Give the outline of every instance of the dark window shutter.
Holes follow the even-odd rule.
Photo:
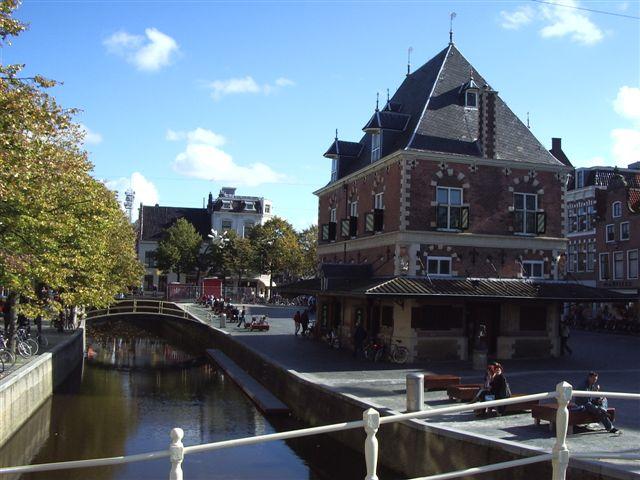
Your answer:
[[[353,237],[357,236],[357,223],[358,217],[351,216],[349,220],[349,233],[351,237]]]
[[[343,238],[347,238],[349,237],[350,227],[350,220],[348,219],[343,219],[341,222],[341,237]]]
[[[383,231],[384,214],[384,210],[382,209],[375,209],[373,214],[374,218],[374,231],[379,232]]]
[[[460,228],[463,230],[467,230],[469,227],[469,207],[462,207],[461,210],[461,223]]]
[[[365,216],[365,231],[368,232],[373,232],[375,231],[374,226],[374,214],[372,213],[366,213]]]
[[[537,212],[536,217],[536,233],[539,234],[544,234],[546,231],[546,212]]]
[[[336,239],[336,233],[337,227],[336,222],[330,222],[328,226],[328,229],[329,241],[335,241]]]

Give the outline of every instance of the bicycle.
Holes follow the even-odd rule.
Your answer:
[[[16,361],[15,355],[11,351],[7,349],[7,339],[0,333],[0,358],[5,365],[13,366]]]
[[[29,346],[31,352],[29,356],[37,354],[39,349],[39,345],[37,341],[30,337],[29,331],[25,328],[18,328],[17,335],[19,343],[23,342]]]
[[[390,344],[389,357],[391,361],[398,364],[402,364],[406,363],[409,357],[409,351],[405,346],[401,345],[402,341],[396,338],[395,343]]]

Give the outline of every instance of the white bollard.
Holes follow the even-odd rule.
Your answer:
[[[552,474],[552,480],[565,480],[566,476],[566,472],[569,462],[569,451],[566,442],[569,414],[568,407],[568,403],[571,399],[572,395],[572,386],[566,382],[562,382],[556,385],[557,400],[558,406],[556,420],[556,442],[552,450],[553,455],[552,462],[553,473]]]
[[[380,418],[379,413],[374,409],[370,408],[363,413],[364,428],[367,435],[365,442],[365,455],[367,474],[364,480],[378,480],[377,472],[378,450],[378,440],[375,436],[380,424]]]
[[[181,465],[184,457],[184,446],[182,442],[184,435],[184,431],[180,428],[173,428],[170,433],[171,439],[171,443],[169,448],[170,452],[171,469],[170,472],[169,480],[183,480],[183,473]]]
[[[225,328],[226,326],[226,319],[227,317],[225,313],[222,313],[220,317],[220,328]]]
[[[406,408],[407,412],[421,411],[423,409],[424,401],[424,375],[420,373],[410,373],[406,375]]]

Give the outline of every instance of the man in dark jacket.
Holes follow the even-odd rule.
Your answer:
[[[353,340],[354,344],[354,349],[353,356],[356,358],[363,353],[363,347],[367,334],[361,322],[359,322],[356,327],[354,334]]]
[[[584,410],[596,416],[600,422],[609,433],[622,433],[620,430],[614,427],[607,413],[607,399],[604,397],[577,397],[575,402],[576,404],[575,410]],[[600,390],[600,386],[597,382],[598,378],[598,373],[591,371],[579,390],[592,391],[596,392]]]

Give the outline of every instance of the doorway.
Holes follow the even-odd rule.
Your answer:
[[[497,338],[499,335],[501,305],[496,303],[478,303],[469,305],[469,316],[470,323],[473,327],[473,332],[470,334],[475,342],[477,338],[477,333],[480,329],[480,325],[484,325],[486,330],[486,337],[485,339],[489,355],[495,355],[497,351]],[[474,345],[469,345],[473,349]]]

